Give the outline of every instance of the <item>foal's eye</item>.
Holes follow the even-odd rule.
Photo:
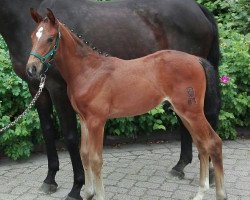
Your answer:
[[[54,38],[52,37],[51,37],[47,39],[48,43],[52,43]]]

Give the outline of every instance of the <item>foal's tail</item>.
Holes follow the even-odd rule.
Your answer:
[[[219,84],[219,80],[218,76],[217,69],[211,65],[208,61],[202,58],[200,58],[200,63],[204,69],[206,77],[206,91],[205,96],[204,109],[206,113],[206,117],[211,116],[218,118],[219,113],[221,106],[220,90],[218,86]],[[218,119],[210,119],[215,122],[212,124],[211,124],[213,128],[216,128],[217,127]]]
[[[198,4],[200,8],[204,14],[211,24],[213,33],[213,39],[211,47],[209,53],[207,57],[207,60],[213,65],[217,72],[218,74],[218,68],[221,56],[220,52],[219,43],[219,36],[217,24],[215,19],[213,15],[208,9],[203,6]]]

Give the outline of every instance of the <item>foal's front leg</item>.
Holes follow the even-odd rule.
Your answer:
[[[90,199],[94,196],[93,179],[92,171],[90,166],[89,159],[89,132],[86,124],[85,119],[80,118],[81,128],[81,142],[80,153],[83,166],[85,173],[85,186],[84,195],[84,199]]]
[[[82,133],[85,137],[85,142],[83,137],[82,139],[81,154],[83,159],[83,163],[86,177],[85,180],[85,186],[86,188],[84,196],[87,199],[91,199],[94,195],[95,192],[96,196],[96,200],[104,200],[104,191],[102,175],[102,166],[103,162],[102,157],[103,145],[104,123],[104,121],[99,119],[96,117],[88,117],[85,122],[81,122],[82,130],[86,130],[85,131],[87,134]]]

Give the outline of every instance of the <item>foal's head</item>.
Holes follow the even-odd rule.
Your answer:
[[[50,60],[51,62],[54,56],[54,55],[59,47],[60,37],[61,37],[59,29],[59,23],[50,9],[47,9],[47,16],[44,18],[35,10],[31,8],[30,10],[33,20],[38,24],[36,28],[33,32],[31,36],[32,42],[32,48],[29,59],[27,64],[26,69],[28,75],[33,78],[37,78],[48,69],[50,65]]]

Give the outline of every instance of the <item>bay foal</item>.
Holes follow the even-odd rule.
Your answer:
[[[215,75],[212,66],[203,59],[185,53],[174,51],[160,51],[142,58],[131,60],[123,60],[113,57],[107,57],[100,55],[83,43],[66,27],[57,20],[51,10],[48,9],[47,17],[43,19],[34,11],[31,12],[33,19],[39,24],[32,34],[32,52],[27,64],[27,72],[30,76],[38,78],[45,71],[44,67],[49,67],[49,62],[54,59],[55,65],[67,83],[67,89],[70,100],[73,107],[79,116],[81,125],[81,147],[80,152],[85,172],[85,189],[84,198],[91,199],[95,194],[97,200],[104,200],[104,190],[102,176],[102,158],[104,127],[107,119],[114,118],[138,115],[142,114],[150,110],[166,100],[170,102],[174,111],[178,114],[189,131],[198,150],[200,155],[200,179],[198,192],[194,199],[198,200],[203,198],[205,190],[209,188],[208,172],[209,155],[214,165],[215,172],[216,194],[218,200],[226,199],[226,193],[224,187],[224,180],[222,158],[222,142],[206,120],[203,110],[205,92],[209,91],[209,80]]]

